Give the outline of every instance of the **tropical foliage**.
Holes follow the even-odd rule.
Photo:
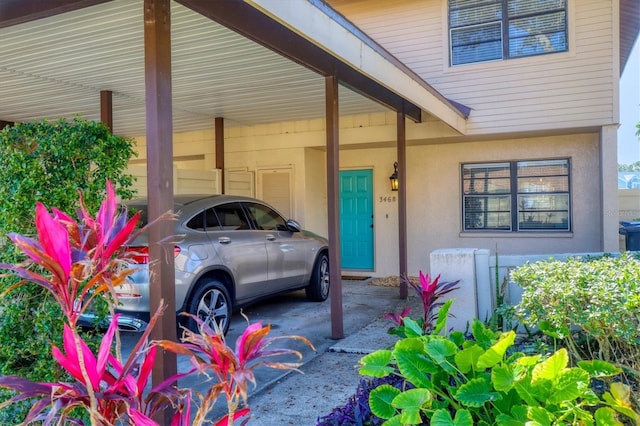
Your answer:
[[[568,352],[563,348],[546,358],[540,355],[529,356],[514,350],[516,332],[498,333],[492,331],[476,319],[471,327],[472,335],[468,338],[461,332],[453,332],[447,336],[432,334],[414,335],[398,341],[391,350],[379,350],[362,358],[360,373],[366,376],[379,377],[399,375],[411,386],[401,389],[384,384],[371,391],[369,401],[372,412],[378,417],[386,420],[385,426],[422,424],[467,426],[478,425],[542,425],[571,424],[612,425],[621,424],[618,415],[637,421],[640,417],[630,408],[629,388],[619,383],[614,385],[600,398],[589,386],[593,379],[608,380],[622,371],[618,368],[603,361],[582,361],[575,367],[570,367]],[[437,324],[436,329],[443,330],[444,324]]]
[[[86,208],[91,213],[97,212],[103,197],[107,178],[113,183],[118,196],[122,199],[130,198],[132,177],[125,172],[128,162],[134,154],[133,140],[113,135],[104,124],[76,118],[72,120],[44,121],[17,124],[0,130],[0,241],[0,263],[19,263],[24,256],[6,236],[11,232],[32,237],[36,234],[34,218],[34,206],[36,202],[57,207],[62,211],[75,212],[79,207],[78,190],[82,191]],[[65,374],[53,361],[49,350],[51,343],[62,345],[63,322],[60,308],[44,289],[34,284],[28,283],[0,298],[0,375],[18,375],[38,381],[53,381],[61,379]],[[21,412],[23,416],[27,412],[16,404],[0,411],[0,424],[7,424]],[[2,276],[0,280],[0,293],[18,281],[14,276]],[[96,348],[101,336],[88,333],[84,336],[90,347]],[[1,391],[0,400],[6,399],[6,392]]]
[[[299,360],[302,356],[297,350],[268,348],[277,338],[266,337],[271,329],[258,323],[250,325],[238,339],[234,350],[228,346],[220,330],[213,330],[194,317],[200,328],[200,334],[186,330],[182,343],[167,341],[148,341],[149,334],[163,308],[159,306],[146,330],[126,360],[122,360],[117,329],[117,316],[112,308],[117,301],[116,289],[131,272],[127,262],[132,255],[122,247],[136,235],[137,213],[129,219],[126,210],[118,206],[112,185],[108,182],[106,196],[95,218],[91,216],[82,202],[78,221],[57,209],[53,209],[51,214],[41,202],[36,207],[36,239],[13,233],[9,237],[29,259],[24,265],[4,264],[0,267],[13,271],[21,280],[7,290],[13,290],[28,282],[34,283],[49,293],[59,305],[63,313],[64,326],[62,347],[54,346],[51,351],[54,359],[71,380],[52,382],[35,382],[15,375],[0,377],[0,386],[15,391],[15,395],[2,406],[26,400],[32,406],[23,423],[54,424],[83,424],[83,414],[87,416],[92,425],[155,425],[153,417],[166,410],[173,411],[173,425],[202,425],[221,392],[226,397],[229,411],[216,425],[232,425],[234,420],[248,415],[247,396],[248,384],[255,383],[254,368],[261,365],[272,368],[295,369],[299,364],[295,362],[271,362],[269,358],[291,354]],[[78,331],[78,320],[92,302],[103,296],[108,300],[112,314],[110,325],[95,355]],[[145,393],[158,347],[192,357],[193,368],[168,379]],[[200,404],[192,420],[191,403],[192,391],[174,388],[178,378],[212,371],[218,380],[204,396],[199,394]],[[295,339],[313,347],[307,339],[299,336],[290,336]]]

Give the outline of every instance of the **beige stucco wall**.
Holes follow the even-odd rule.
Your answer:
[[[567,252],[595,252],[601,250],[601,235],[602,211],[600,193],[599,135],[594,133],[514,139],[454,143],[424,144],[414,126],[407,148],[408,210],[408,264],[411,275],[428,268],[429,254],[438,248],[484,248],[504,254],[537,254]],[[461,201],[460,164],[467,162],[519,160],[567,157],[571,160],[572,210],[572,233],[461,233]],[[308,125],[290,128],[290,133],[277,134],[283,127],[268,129],[247,128],[227,131],[225,165],[229,168],[245,168],[250,171],[272,167],[277,168],[288,167],[294,172],[294,215],[307,229],[323,235],[327,234],[326,184],[326,161],[324,130]],[[398,274],[398,194],[390,190],[389,179],[396,156],[396,144],[383,140],[393,136],[386,129],[396,126],[382,118],[376,125],[361,126],[352,119],[342,123],[340,161],[340,169],[372,169],[374,178],[374,214],[375,270],[365,275],[385,276]],[[206,153],[201,160],[195,153],[206,146],[213,146],[213,133],[195,132],[192,143],[186,143],[190,134],[178,135],[174,153],[192,164],[213,164],[212,154]],[[364,143],[374,139],[376,143]]]

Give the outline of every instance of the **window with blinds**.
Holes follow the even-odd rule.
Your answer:
[[[542,160],[466,164],[462,165],[462,191],[463,231],[570,231],[570,163],[568,159]]]
[[[449,0],[448,8],[450,39],[450,65],[458,65],[495,60],[516,58],[564,51],[568,50],[567,33],[567,7],[566,0]]]

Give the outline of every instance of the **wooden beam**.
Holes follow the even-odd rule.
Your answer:
[[[145,63],[146,119],[148,213],[150,222],[173,209],[173,168],[171,60],[170,7],[170,0],[144,0],[144,41]],[[150,272],[150,287],[158,290],[150,292],[150,310],[152,314],[163,302],[166,306],[165,314],[161,316],[151,333],[151,338],[157,340],[175,340],[177,336],[175,296],[175,276],[173,248],[170,238],[173,234],[173,223],[169,220],[162,220],[149,228]],[[176,355],[167,351],[159,351],[151,374],[154,387],[177,373],[177,360]],[[168,426],[171,422],[171,410],[167,409],[157,421]]]
[[[109,129],[110,132],[113,133],[113,114],[112,95],[112,91],[102,90],[100,93],[100,104],[101,122],[105,124]]]
[[[224,195],[225,191],[224,182],[224,117],[215,117],[215,159],[216,169],[222,170],[221,171],[220,177],[221,181],[221,191]]]
[[[324,76],[337,76],[341,84],[359,93],[396,111],[401,111],[416,122],[421,122],[421,109],[374,80],[327,52],[292,30],[243,1],[180,0],[175,1],[187,7],[292,60]]]
[[[329,246],[330,281],[331,334],[332,339],[340,339],[344,337],[342,295],[341,267],[340,256],[340,241],[339,178],[339,120],[338,97],[338,79],[334,76],[327,76],[325,80],[326,120],[327,177],[328,234]]]
[[[398,220],[399,246],[398,250],[399,256],[399,273],[401,277],[408,276],[407,245],[407,173],[406,150],[406,126],[405,113],[397,112],[397,150],[398,172]],[[401,299],[406,299],[408,295],[408,288],[407,284],[404,280],[400,280],[400,284],[399,295]]]
[[[15,125],[15,123],[13,122],[0,120],[0,130],[1,130],[6,127]]]
[[[6,27],[48,17],[67,12],[103,3],[110,0],[48,0],[44,1],[40,0],[2,0],[0,3],[0,28]]]

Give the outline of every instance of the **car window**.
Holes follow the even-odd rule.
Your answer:
[[[188,228],[200,231],[204,231],[205,229],[204,220],[204,216],[203,212],[199,212],[199,213],[189,220],[186,225]]]
[[[257,228],[261,230],[269,230],[286,231],[287,229],[284,219],[274,210],[264,205],[252,203],[247,203],[245,204],[257,225]]]
[[[250,229],[249,221],[244,212],[240,203],[235,202],[220,205],[213,208],[214,210],[222,230],[243,230]]]

